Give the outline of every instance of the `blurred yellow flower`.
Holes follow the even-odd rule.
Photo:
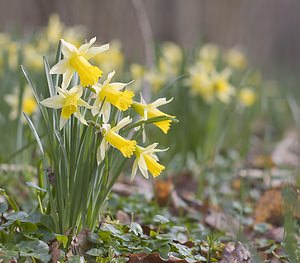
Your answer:
[[[160,149],[155,149],[158,144],[159,143],[154,143],[145,148],[137,145],[134,153],[136,156],[136,158],[133,164],[131,176],[132,181],[133,180],[136,174],[138,169],[139,169],[144,177],[148,179],[149,178],[148,173],[148,169],[153,176],[154,177],[156,177],[161,174],[161,173],[165,168],[164,166],[158,163],[159,160],[155,153],[158,152],[166,151],[167,149],[162,150]]]
[[[39,70],[43,69],[43,57],[41,54],[37,53],[36,48],[31,45],[32,44],[27,44],[29,45],[25,45],[25,46],[23,49],[24,62],[26,66],[35,70]]]
[[[166,100],[166,98],[161,98],[149,104],[147,104],[141,94],[141,102],[135,102],[132,104],[132,108],[141,116],[142,116],[142,120],[146,120],[150,118],[158,117],[163,116],[175,118],[175,116],[172,116],[165,113],[157,109],[158,107],[166,104],[172,101],[174,99]],[[160,121],[153,123],[153,124],[159,128],[160,128],[166,135],[170,127],[172,120],[163,120],[165,121]]]
[[[216,60],[218,58],[220,51],[219,47],[215,44],[209,43],[202,46],[199,52],[199,56],[200,60],[205,62],[206,61],[212,62]]]
[[[111,104],[118,108],[118,109],[122,111],[126,111],[131,106],[133,102],[132,98],[134,97],[134,92],[129,90],[120,91],[126,87],[129,83],[123,83],[117,82],[111,83],[111,80],[116,72],[114,71],[109,73],[107,78],[102,85],[98,83],[95,85],[93,87],[97,94],[96,99],[93,106],[92,112],[93,116],[99,114],[103,115],[103,121],[106,122],[109,120]]]
[[[225,60],[228,65],[233,68],[239,70],[243,70],[246,68],[247,64],[247,59],[245,54],[237,48],[232,48],[227,51],[225,55]]]
[[[145,79],[149,84],[154,93],[158,92],[162,87],[165,84],[166,80],[166,75],[162,73],[155,70],[149,70],[151,71],[146,71],[145,75]]]
[[[19,55],[20,47],[19,43],[15,42],[10,42],[7,48],[8,56],[8,63],[10,68],[14,70],[16,70],[18,66]]]
[[[240,104],[246,107],[250,107],[255,103],[256,99],[256,95],[254,91],[250,88],[245,88],[241,89],[238,95],[238,97]]]
[[[160,72],[167,76],[176,77],[179,73],[183,56],[182,51],[179,45],[176,44],[171,42],[166,42],[162,44],[161,49],[162,56],[159,60],[159,68]]]
[[[94,57],[98,54],[110,49],[108,44],[98,47],[91,47],[96,40],[96,38],[92,38],[87,44],[81,45],[78,49],[72,44],[67,42],[62,39],[62,52],[65,57],[50,69],[50,74],[63,74],[63,79],[62,88],[65,89],[67,88],[75,71],[77,72],[80,78],[80,84],[84,87],[97,84],[98,80],[102,75],[102,71],[97,67],[92,65],[87,61]]]
[[[122,137],[118,134],[118,131],[133,121],[132,120],[128,115],[127,117],[123,118],[116,126],[112,127],[108,124],[103,124],[101,128],[101,132],[103,136],[103,137],[102,141],[97,150],[97,161],[98,165],[102,162],[105,157],[105,154],[109,146],[110,145],[117,149],[122,153],[124,157],[129,158],[130,158],[136,149],[136,141],[132,140],[129,140]]]
[[[197,65],[192,67],[188,70],[190,75],[186,82],[186,85],[190,86],[192,90],[192,93],[196,95],[196,94],[201,96],[204,100],[204,101],[208,103],[212,103],[214,99],[215,93],[213,86],[212,84],[211,86],[211,74],[206,69],[206,67],[201,64],[198,63]]]
[[[37,104],[32,92],[31,88],[27,85],[26,85],[23,92],[22,101],[21,111],[25,113],[29,116],[33,114],[37,109]],[[4,99],[11,108],[11,113],[10,111],[9,117],[12,121],[18,117],[19,97],[19,89],[15,88],[13,94],[9,94],[4,96]]]
[[[124,56],[121,50],[121,44],[119,41],[115,40],[110,43],[110,47],[108,51],[104,53],[100,53],[96,55],[93,59],[94,62],[101,67],[101,68],[105,74],[114,70],[120,71],[122,69],[124,62]]]
[[[60,95],[56,95],[39,102],[43,105],[50,108],[57,109],[62,109],[60,119],[60,129],[62,129],[66,123],[69,118],[74,114],[74,115],[79,121],[85,125],[87,125],[87,123],[83,116],[80,112],[78,107],[82,106],[86,108],[91,109],[92,107],[87,103],[83,100],[82,101],[81,97],[83,93],[83,88],[80,86],[75,86],[69,90],[65,90],[58,87],[57,86],[58,94]]]
[[[216,97],[222,102],[225,103],[229,103],[233,95],[235,95],[235,88],[229,83],[229,79],[231,72],[230,70],[226,69],[224,69],[221,73],[217,72],[213,75],[212,80],[212,85],[216,93]]]
[[[63,23],[62,23],[58,14],[51,14],[49,18],[48,25],[46,30],[47,40],[52,43],[58,43],[58,42],[62,37],[62,35],[64,27]]]

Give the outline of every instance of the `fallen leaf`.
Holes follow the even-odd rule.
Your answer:
[[[276,189],[271,189],[264,192],[264,193],[259,200],[254,210],[254,217],[255,223],[260,223],[267,222],[276,225],[280,225],[282,221],[282,208],[283,200],[280,188],[274,188]]]
[[[222,259],[220,262],[221,263],[250,263],[255,262],[251,259],[251,255],[249,251],[249,250],[246,249],[242,243],[238,242],[239,243],[235,243],[229,242],[225,247],[223,252]]]

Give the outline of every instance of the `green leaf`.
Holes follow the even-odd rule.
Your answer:
[[[29,257],[33,257],[42,261],[43,262],[49,262],[51,258],[51,256],[49,253],[49,249],[48,245],[44,242],[39,240],[34,240],[36,241],[23,241],[18,244],[17,243],[17,248],[18,248],[20,252],[20,256]]]
[[[26,212],[22,211],[19,211],[15,212],[11,214],[5,216],[6,219],[9,220],[13,221],[20,220],[24,220],[27,216],[28,218],[28,214]]]
[[[42,154],[43,155],[44,155],[44,151],[43,148],[42,143],[38,134],[34,126],[34,125],[31,120],[26,113],[23,113],[26,119],[33,134],[38,144],[40,150]]]
[[[137,223],[136,222],[132,222],[130,226],[130,231],[132,231],[136,236],[143,235],[143,230],[141,226]]]
[[[4,195],[4,196],[7,200],[9,204],[14,211],[19,211],[19,208],[16,202],[13,197],[12,197],[6,193],[6,191],[2,188],[0,188],[0,193]]]
[[[38,186],[33,182],[26,182],[26,186],[27,184],[28,186],[33,188],[37,190],[37,191],[46,192],[46,189],[42,188]]]
[[[1,202],[0,205],[0,214],[2,214],[8,210],[8,206],[7,203],[3,202]]]
[[[85,253],[88,255],[96,257],[101,256],[99,257],[104,257],[105,255],[105,251],[103,249],[99,248],[93,248],[89,250]]]
[[[55,95],[56,95],[56,89],[53,83],[52,76],[51,78],[50,72],[50,68],[49,63],[46,57],[43,57],[44,67],[46,75],[49,91],[51,97]]]
[[[58,242],[63,244],[63,247],[66,248],[68,241],[68,237],[64,235],[59,234],[55,234],[55,236]]]
[[[153,221],[160,224],[165,224],[169,222],[169,219],[165,217],[160,215],[156,215],[155,217],[154,215]]]
[[[25,232],[35,232],[38,228],[36,224],[29,222],[22,222],[21,225],[22,231]]]

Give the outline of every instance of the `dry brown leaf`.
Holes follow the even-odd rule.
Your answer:
[[[278,165],[287,165],[296,167],[300,167],[300,138],[299,134],[293,131],[291,131],[287,133],[287,134],[277,145],[274,150],[272,154],[272,160],[273,158],[275,164]]]
[[[58,262],[58,260],[60,256],[60,248],[59,250],[60,243],[57,241],[55,241],[49,246],[50,250],[51,258],[51,262],[54,263]]]
[[[205,218],[205,222],[210,226],[220,231],[223,231],[235,237],[237,233],[238,233],[240,224],[236,218],[232,216],[219,211],[211,210],[209,216],[208,214]]]
[[[265,192],[261,197],[256,205],[254,212],[254,215],[255,223],[262,223],[266,222],[277,225],[281,225],[280,224],[282,220],[282,208],[283,200],[280,188],[274,188],[276,189],[272,189],[265,191]]]
[[[244,246],[244,245],[239,242],[238,243],[234,243],[230,242],[225,247],[223,252],[222,259],[220,262],[221,263],[250,263],[255,262],[251,259],[251,255],[249,251]]]
[[[154,189],[155,195],[157,202],[160,206],[164,206],[167,205],[170,199],[172,191],[173,191],[174,187],[172,180],[169,178],[166,180],[155,180],[154,183]]]

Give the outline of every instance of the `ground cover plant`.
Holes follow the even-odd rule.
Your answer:
[[[18,35],[0,35],[1,58],[1,112],[0,119],[1,131],[5,129],[0,151],[0,262],[229,262],[300,262],[299,237],[299,165],[300,161],[299,124],[300,108],[294,96],[279,89],[276,83],[265,80],[257,69],[249,63],[246,54],[239,48],[226,49],[211,43],[198,44],[193,50],[186,50],[175,43],[157,43],[153,66],[126,62],[119,41],[100,45],[95,38],[87,39],[83,27],[68,28],[61,23],[57,15],[50,17],[49,25],[30,37],[20,39]]]

